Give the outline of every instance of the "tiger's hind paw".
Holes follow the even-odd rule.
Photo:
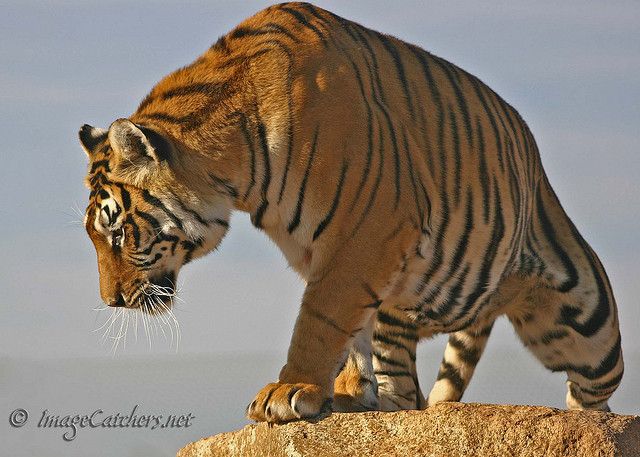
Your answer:
[[[347,366],[338,376],[335,381],[334,388],[333,412],[355,412],[372,411],[380,409],[377,394],[377,384],[374,377],[370,379],[362,375],[355,367]]]

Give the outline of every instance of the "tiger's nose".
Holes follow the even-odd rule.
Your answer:
[[[125,300],[122,294],[117,292],[116,297],[110,298],[108,302],[108,306],[115,307],[122,307],[126,306]]]

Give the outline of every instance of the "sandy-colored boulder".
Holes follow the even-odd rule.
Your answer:
[[[299,422],[270,427],[266,424],[249,425],[238,431],[220,434],[189,444],[178,452],[178,457],[248,456],[252,457],[351,456],[448,456],[586,456],[640,456],[640,417],[589,411],[568,411],[545,407],[442,403],[421,411],[351,413],[335,414],[317,423]]]

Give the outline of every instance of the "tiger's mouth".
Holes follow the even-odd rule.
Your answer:
[[[156,276],[135,279],[130,285],[133,291],[130,295],[125,292],[117,293],[118,297],[112,300],[108,307],[94,309],[99,311],[111,308],[111,314],[106,318],[105,322],[94,331],[103,331],[101,340],[103,344],[110,340],[113,354],[121,346],[126,348],[127,335],[133,334],[137,343],[138,337],[138,327],[141,326],[145,333],[150,347],[155,339],[161,336],[166,341],[170,341],[170,345],[178,349],[181,336],[180,326],[174,312],[175,301],[179,299],[176,283],[176,273],[163,273]]]
[[[122,300],[122,304],[117,304],[114,306],[121,306],[132,309],[139,309],[143,312],[149,314],[163,314],[169,312],[173,305],[173,303],[177,296],[176,279],[176,274],[173,272],[166,272],[145,282],[138,286],[135,292],[130,296],[129,300]]]

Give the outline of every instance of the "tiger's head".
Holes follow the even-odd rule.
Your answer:
[[[89,202],[85,215],[84,224],[97,253],[101,298],[107,305],[115,307],[140,308],[145,312],[160,313],[169,309],[176,291],[176,281],[179,269],[188,262],[216,248],[227,231],[231,204],[229,196],[209,185],[210,192],[197,191],[199,175],[197,162],[186,163],[184,157],[177,153],[179,147],[176,142],[153,126],[137,125],[127,119],[118,119],[106,130],[84,125],[79,132],[80,141],[89,158],[88,172],[85,182],[90,191]],[[191,182],[185,182],[185,176],[190,176]]]

